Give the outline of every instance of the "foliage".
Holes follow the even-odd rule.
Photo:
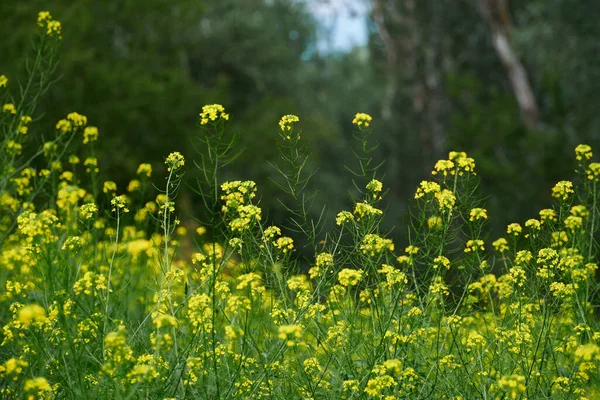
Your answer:
[[[576,180],[558,182],[550,191],[554,208],[543,208],[536,219],[508,225],[505,236],[488,243],[488,213],[478,194],[479,179],[474,159],[462,152],[452,152],[434,165],[431,178],[418,186],[411,209],[408,241],[399,252],[382,225],[386,216],[380,205],[385,194],[378,165],[372,157],[371,115],[358,113],[353,121],[359,165],[354,177],[358,192],[352,209],[339,212],[332,230],[324,230],[307,212],[313,198],[304,185],[314,174],[304,170],[307,158],[299,117],[289,114],[280,119],[278,183],[291,203],[282,201],[290,216],[289,227],[297,230],[312,254],[309,274],[302,273],[296,243],[283,228],[266,225],[255,181],[224,181],[221,168],[236,161],[238,136],[229,134],[229,114],[220,104],[205,105],[199,116],[196,193],[206,208],[204,226],[184,227],[175,200],[183,175],[191,163],[178,151],[165,158],[166,176],[162,191],[154,198],[148,180],[154,172],[149,164],[141,164],[125,195],[113,181],[100,182],[93,146],[100,133],[82,114],[71,113],[57,123],[53,138],[40,146],[33,159],[20,156],[17,144],[33,146],[26,113],[38,102],[14,99],[12,78],[0,77],[2,145],[0,211],[0,287],[0,324],[0,392],[4,398],[286,398],[527,398],[592,399],[599,395],[600,329],[597,274],[600,167],[587,144],[575,147]],[[41,12],[36,57],[47,61],[59,42],[59,23]],[[30,77],[51,72],[55,63],[42,62],[28,72]],[[36,87],[37,95],[47,86]]]

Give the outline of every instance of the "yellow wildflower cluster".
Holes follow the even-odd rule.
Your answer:
[[[454,174],[454,169],[455,165],[453,161],[449,160],[438,160],[435,165],[433,170],[431,174],[436,176],[439,172],[445,176]]]
[[[553,187],[552,192],[552,196],[556,198],[564,201],[568,199],[570,195],[574,193],[573,187],[573,183],[569,181],[560,181]]]
[[[488,218],[487,211],[486,209],[480,208],[472,208],[470,212],[470,216],[469,220],[472,221],[478,221],[476,220],[484,219],[484,220]]]
[[[51,14],[47,11],[41,11],[38,15],[37,23],[41,28],[45,28],[45,34],[48,36],[55,36],[62,40],[62,27],[60,22],[52,18]]]
[[[275,241],[274,246],[280,249],[284,254],[294,249],[294,243],[292,238],[284,236],[282,236]]]
[[[586,171],[587,178],[590,180],[598,180],[600,177],[600,163],[594,162],[595,163],[590,163]]]
[[[415,200],[423,197],[427,194],[433,193],[434,194],[435,194],[441,191],[439,183],[427,181],[422,181],[417,189],[415,196]]]
[[[338,274],[338,280],[341,285],[347,287],[356,286],[362,279],[363,275],[363,271],[355,270],[344,268]]]
[[[299,338],[301,338],[303,329],[301,325],[293,324],[291,325],[283,325],[278,328],[278,335],[279,339],[286,341],[286,346],[290,347],[294,346]]]
[[[469,252],[475,252],[479,250],[482,251],[484,250],[484,244],[483,240],[475,239],[477,240],[468,240],[465,247],[464,252],[468,253]]]
[[[369,127],[370,124],[372,120],[372,118],[369,114],[363,113],[357,113],[354,118],[352,122],[352,124],[356,125],[360,127],[364,126],[365,127]]]
[[[375,179],[373,179],[367,184],[366,188],[371,194],[373,199],[381,199],[381,198],[380,194],[383,189],[383,183]]]
[[[212,104],[210,105],[206,105],[202,107],[202,111],[199,115],[200,119],[200,124],[203,125],[207,124],[211,122],[217,121],[218,119],[227,120],[229,119],[229,114],[225,113],[225,110],[223,106],[219,104]]]
[[[575,149],[576,159],[580,161],[586,159],[584,160],[589,160],[592,158],[593,154],[592,149],[589,145],[585,144],[579,144]]]
[[[7,86],[8,82],[8,78],[4,75],[0,75],[0,88],[8,87]]]
[[[360,248],[363,253],[372,256],[378,255],[379,254],[386,250],[390,251],[394,251],[394,245],[392,240],[383,238],[378,235],[374,234],[367,234],[363,239]]]
[[[519,236],[522,232],[522,228],[520,224],[518,223],[512,223],[507,226],[507,234],[515,236]]]
[[[439,206],[439,210],[443,212],[447,211],[451,211],[454,207],[456,202],[456,198],[452,191],[444,189],[440,192],[435,193],[435,198],[437,199]]]
[[[360,202],[355,204],[354,214],[358,217],[355,219],[359,222],[361,218],[375,216],[383,214],[382,210],[376,208],[371,205],[365,201],[366,202]]]
[[[513,374],[508,376],[503,376],[498,380],[497,384],[499,388],[505,391],[509,399],[516,399],[521,397],[526,390],[525,382],[526,382],[525,376]]]
[[[92,142],[97,141],[99,133],[98,128],[93,126],[89,126],[84,129],[83,136],[83,144],[91,143]]]
[[[556,213],[554,210],[550,209],[544,209],[539,212],[541,222],[543,223],[549,221],[555,221],[556,219]]]
[[[143,163],[141,164],[140,164],[137,170],[136,174],[141,176],[150,177],[152,173],[152,168],[151,164]]]
[[[299,118],[295,115],[290,114],[286,115],[285,115],[280,119],[279,124],[280,128],[282,132],[287,133],[291,131],[293,127],[293,123],[298,122],[299,122]],[[288,140],[291,137],[287,136]]]
[[[128,213],[129,209],[127,208],[127,204],[125,196],[121,195],[120,196],[116,196],[111,200],[112,210],[114,212],[120,213],[118,212]]]
[[[168,167],[168,171],[174,171],[179,169],[185,165],[185,160],[182,154],[178,152],[171,152],[167,158],[166,157],[165,163]]]
[[[343,225],[349,222],[350,222],[354,221],[354,217],[352,213],[348,211],[342,211],[336,215],[336,224],[339,225]]]

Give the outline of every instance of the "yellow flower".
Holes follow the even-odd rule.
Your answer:
[[[588,180],[592,180],[597,179],[600,177],[600,163],[594,162],[596,163],[590,163],[586,172]]]
[[[97,213],[98,209],[98,207],[93,203],[89,203],[82,205],[79,210],[79,214],[82,219],[84,220],[88,220],[92,218]]]
[[[440,186],[438,183],[429,181],[422,181],[419,186],[417,190],[415,195],[415,199],[418,199],[423,197],[427,194],[432,193],[436,193],[440,192]]]
[[[556,219],[556,213],[554,210],[550,209],[544,209],[539,211],[539,213],[542,224],[543,223],[547,221],[555,221]]]
[[[372,192],[373,192],[373,196],[376,197],[376,193],[378,193],[382,191],[383,186],[381,182],[377,180],[373,179],[367,184],[366,189]]]
[[[281,230],[279,227],[275,226],[271,226],[267,228],[264,231],[263,235],[265,239],[265,241],[273,239],[277,236],[281,236]]]
[[[595,361],[600,361],[600,347],[597,345],[592,343],[588,343],[580,346],[575,350],[575,355],[576,359],[581,360],[590,361],[594,360]]]
[[[451,191],[447,189],[443,189],[441,192],[435,193],[435,197],[438,201],[439,205],[439,210],[443,212],[445,210],[451,211],[455,205],[456,199],[455,195]]]
[[[568,229],[572,232],[573,232],[581,228],[583,224],[583,219],[584,218],[571,215],[566,218],[565,217],[564,224],[567,229]]]
[[[511,234],[515,236],[520,236],[518,235],[522,232],[522,228],[520,224],[516,223],[512,223],[508,225],[507,230],[507,234]]]
[[[302,325],[293,324],[291,325],[285,325],[279,326],[278,331],[278,336],[281,340],[285,340],[288,347],[292,347],[295,343],[294,340],[299,339],[302,335]]]
[[[586,217],[590,214],[589,213],[587,209],[586,206],[582,205],[576,205],[571,208],[570,212],[573,216],[580,217]]]
[[[530,219],[525,222],[525,227],[526,227],[534,231],[539,231],[541,228],[541,224],[539,220],[535,219]]]
[[[568,199],[569,195],[574,193],[573,187],[573,183],[569,181],[560,181],[553,187],[552,192],[552,196],[563,201]]]
[[[431,229],[438,229],[442,227],[443,225],[443,221],[441,217],[430,217],[427,222],[428,228]]]
[[[593,155],[592,150],[592,149],[589,145],[585,144],[579,144],[575,149],[576,158],[577,160],[581,160],[585,159],[587,160],[591,159]]]
[[[87,117],[76,112],[72,112],[67,115],[67,119],[72,122],[72,124],[76,127],[81,127],[87,124]]]
[[[284,236],[279,238],[275,241],[274,246],[282,250],[283,254],[294,249],[293,239],[289,237]]]
[[[51,386],[45,378],[41,377],[25,380],[24,386],[24,390],[29,394],[28,399],[33,399],[38,398],[42,399],[47,398],[51,398],[52,389]]]
[[[229,114],[225,113],[225,110],[223,106],[219,104],[213,104],[211,105],[206,105],[202,107],[202,111],[199,115],[200,117],[200,121],[201,125],[205,125],[212,121],[216,121],[218,119],[229,120]]]
[[[34,323],[39,322],[46,322],[46,313],[45,309],[41,306],[37,304],[31,304],[21,308],[18,313],[18,321],[26,327]]]
[[[184,166],[185,162],[184,157],[178,152],[172,152],[167,158],[165,161],[165,164],[168,165],[168,171],[175,170],[176,170]]]
[[[336,215],[336,224],[339,225],[343,225],[349,222],[350,222],[354,221],[354,217],[353,214],[348,211],[342,211]]]
[[[295,115],[289,114],[288,115],[284,115],[280,120],[279,125],[281,130],[285,136],[286,139],[290,140],[291,138],[290,134],[288,134],[292,131],[293,125],[293,123],[298,122],[299,122],[299,118]]]
[[[135,239],[127,243],[127,252],[131,255],[133,259],[138,259],[139,255],[147,251],[151,246],[151,242],[145,239]]]
[[[5,112],[12,114],[16,114],[16,107],[11,103],[7,103],[5,104],[4,104],[2,109],[4,113]]]
[[[470,212],[470,221],[475,221],[481,219],[486,219],[488,218],[487,214],[487,210],[482,208],[472,208]]]
[[[56,130],[62,133],[64,133],[68,132],[72,130],[72,126],[71,122],[65,119],[60,119],[56,125]]]
[[[52,19],[52,17],[48,11],[41,11],[38,15],[37,25],[41,27],[46,29],[46,35],[51,36],[55,36],[61,39],[62,26],[60,22]]]
[[[40,11],[38,14],[38,18],[37,22],[38,26],[43,27],[46,25],[46,22],[52,20],[52,18],[49,12],[47,11]]]
[[[478,240],[471,240],[467,241],[466,246],[464,250],[464,252],[468,253],[469,252],[474,252],[478,250],[484,251],[484,244],[483,240],[476,239]]]
[[[357,285],[362,279],[363,275],[363,271],[355,270],[344,268],[338,274],[338,281],[342,286],[349,287]]]
[[[357,214],[359,218],[357,218],[358,221],[362,218],[366,216],[372,216],[381,215],[383,214],[382,210],[376,208],[372,206],[365,201],[366,202],[362,202],[356,203],[354,213],[356,216]]]
[[[133,192],[138,190],[141,188],[141,184],[139,180],[135,179],[130,181],[127,187],[128,192]]]
[[[524,376],[514,374],[509,376],[502,376],[498,381],[498,385],[501,389],[505,390],[508,395],[509,399],[515,399],[520,398],[522,393],[526,392],[526,388],[525,384],[526,380]]]
[[[97,160],[98,159],[89,157],[84,160],[84,165],[86,168],[86,172],[90,173],[91,172],[99,173],[98,165]]]
[[[352,124],[359,126],[369,127],[370,124],[372,120],[371,116],[365,113],[357,113],[354,118],[352,122]]]
[[[98,138],[99,133],[97,127],[89,126],[84,129],[83,138],[84,136],[83,143],[84,144],[86,144],[90,142],[96,141]]]
[[[110,192],[114,192],[117,190],[117,186],[115,182],[113,181],[105,181],[103,185],[103,192],[106,193]]]
[[[447,269],[450,269],[450,261],[447,257],[443,256],[438,256],[433,260],[434,264],[432,268],[437,269],[443,266],[444,267]]]
[[[137,170],[137,175],[145,175],[146,177],[150,177],[152,173],[152,168],[151,164],[145,163],[141,163],[143,164],[140,164]]]
[[[6,87],[8,82],[8,78],[4,75],[0,75],[0,88],[5,87]]]
[[[419,249],[419,248],[413,245],[409,245],[409,246],[405,248],[405,253],[409,254],[410,255],[415,255],[418,253]]]
[[[126,201],[125,196],[119,195],[121,196],[116,196],[111,200],[112,210],[114,212],[122,211],[123,212],[128,214],[129,210],[126,206]]]
[[[433,172],[432,170],[432,175],[435,175],[441,172],[445,177],[449,174],[453,174],[455,165],[453,161],[449,160],[440,160],[435,164]]]
[[[360,247],[363,253],[372,256],[379,254],[385,250],[394,251],[394,245],[392,240],[383,238],[375,234],[367,234],[364,238]]]

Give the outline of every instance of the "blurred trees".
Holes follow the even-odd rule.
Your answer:
[[[381,71],[386,81],[386,91],[381,93],[380,113],[390,137],[390,149],[408,149],[388,172],[390,176],[406,177],[412,186],[426,175],[412,171],[428,172],[436,159],[452,149],[466,151],[478,161],[483,192],[490,195],[488,202],[498,233],[509,222],[537,216],[537,208],[550,199],[550,187],[558,180],[568,178],[574,164],[572,149],[579,143],[584,142],[599,148],[598,115],[588,111],[599,103],[593,98],[598,89],[597,68],[599,25],[593,23],[590,15],[600,15],[600,4],[592,1],[546,1],[472,0],[456,1],[372,0],[372,19],[377,28],[371,35],[370,45],[373,65]]]

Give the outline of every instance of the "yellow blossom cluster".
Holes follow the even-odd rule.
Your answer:
[[[354,118],[352,122],[352,124],[356,125],[360,127],[364,126],[365,127],[369,127],[370,124],[372,120],[372,118],[369,114],[363,113],[357,113]]]
[[[378,255],[379,254],[386,250],[390,251],[394,251],[394,246],[393,241],[389,239],[383,238],[376,234],[367,234],[363,239],[360,248],[363,253],[372,256]]]
[[[53,19],[51,15],[48,11],[41,11],[38,15],[37,23],[41,28],[45,28],[45,34],[50,37],[55,36],[62,40],[62,24],[58,21]]]
[[[220,119],[225,120],[225,121],[229,119],[229,114],[225,113],[225,110],[223,106],[219,104],[213,104],[209,105],[202,106],[202,111],[199,115],[200,119],[200,124],[203,125],[207,124],[210,122],[214,122]]]
[[[360,282],[363,276],[363,271],[355,270],[344,268],[338,274],[338,280],[341,285],[346,287],[355,286]]]
[[[279,124],[280,128],[282,132],[286,133],[292,130],[293,126],[293,123],[298,122],[299,122],[299,118],[295,115],[290,114],[286,115],[285,115],[280,119]],[[288,138],[289,140],[289,135]]]

